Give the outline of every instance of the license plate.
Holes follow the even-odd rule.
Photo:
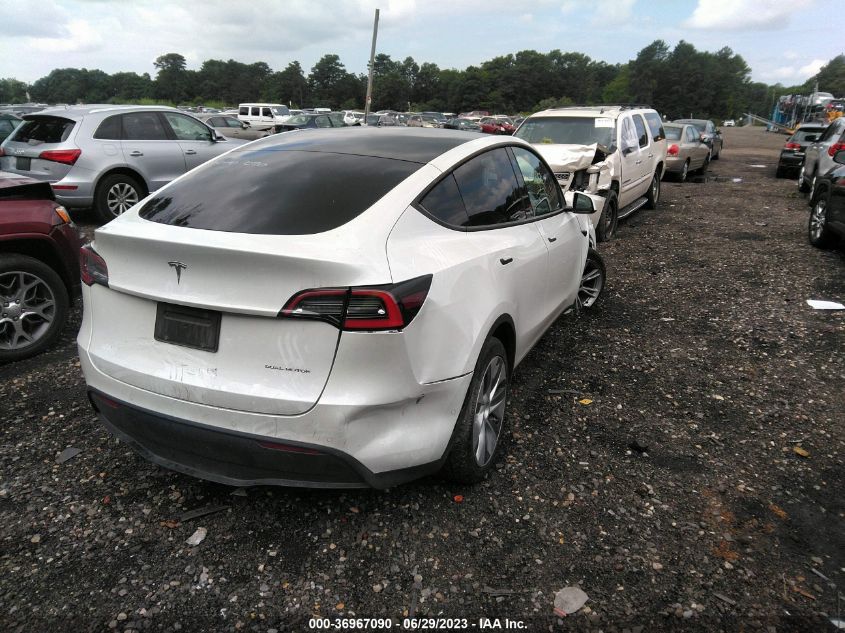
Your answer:
[[[221,313],[217,311],[196,308],[164,303],[158,303],[154,334],[155,340],[171,344],[212,352],[218,352]]]
[[[16,157],[16,169],[20,170],[24,170],[28,171],[31,170],[31,157]]]

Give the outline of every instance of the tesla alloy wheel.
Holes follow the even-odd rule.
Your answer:
[[[578,310],[591,307],[596,303],[602,292],[605,284],[606,272],[604,263],[602,258],[594,249],[590,249],[587,258],[582,276],[576,301],[576,306]]]
[[[483,479],[494,463],[502,437],[509,382],[509,368],[506,351],[502,343],[496,337],[487,340],[481,351],[465,403],[454,431],[452,448],[444,468],[445,475],[459,483],[475,483]]]

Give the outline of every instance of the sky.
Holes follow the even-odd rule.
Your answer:
[[[702,50],[715,52],[726,45],[745,59],[754,81],[790,86],[804,82],[829,60],[845,51],[839,22],[834,19],[840,0],[549,0],[287,0],[0,0],[0,78],[14,78],[30,83],[56,69],[70,67],[155,74],[154,59],[172,51],[184,55],[189,69],[199,69],[204,59],[233,59],[246,63],[265,61],[275,70],[283,70],[291,61],[298,60],[306,73],[324,54],[335,53],[350,72],[365,73],[369,56],[375,7],[380,9],[377,51],[400,61],[410,55],[417,63],[432,62],[443,68],[463,69],[498,56],[523,50],[578,52],[607,63],[624,63],[657,38],[663,40],[672,48],[682,39]]]

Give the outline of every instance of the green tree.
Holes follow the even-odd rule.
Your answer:
[[[811,82],[818,81],[819,91],[829,92],[836,96],[845,96],[845,55],[840,54],[832,59],[820,69],[818,73],[811,80]]]
[[[158,98],[165,99],[177,103],[184,101],[191,93],[188,74],[186,70],[186,62],[185,57],[177,53],[170,53],[159,56],[153,64],[157,71],[154,88],[154,95]]]
[[[26,83],[12,78],[0,79],[0,103],[18,103],[27,101],[26,93],[28,87]]]
[[[265,96],[271,101],[289,104],[298,107],[304,107],[308,96],[308,82],[304,75],[302,67],[298,61],[293,61],[281,72],[273,73],[266,83]]]

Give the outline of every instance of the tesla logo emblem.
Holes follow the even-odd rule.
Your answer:
[[[176,271],[177,277],[177,284],[179,284],[181,280],[181,275],[183,270],[187,269],[187,265],[181,262],[177,261],[171,261],[167,263],[171,267]]]

